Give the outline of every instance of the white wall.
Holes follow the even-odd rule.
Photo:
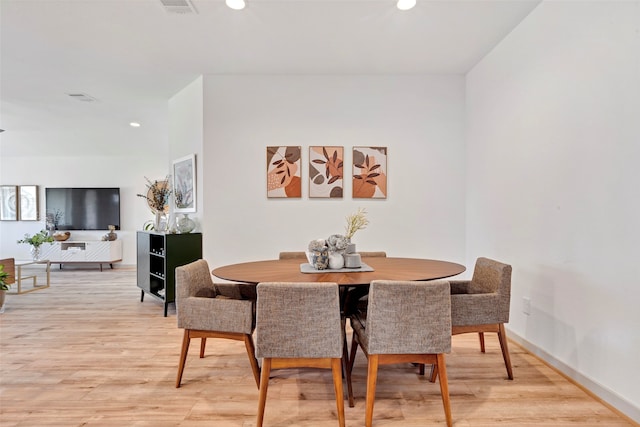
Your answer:
[[[173,170],[172,161],[192,154],[196,154],[196,213],[188,213],[189,217],[195,221],[197,226],[194,232],[202,232],[200,218],[204,216],[202,184],[204,182],[203,175],[203,135],[204,131],[203,118],[203,99],[204,95],[203,86],[203,76],[195,80],[169,100],[169,147],[170,159],[169,170]],[[174,213],[173,207],[175,203],[171,202],[171,214],[174,221],[183,215]]]
[[[390,256],[412,256],[444,259],[462,262],[464,257],[464,166],[463,122],[464,80],[461,76],[204,76],[204,204],[205,256],[212,266],[251,260],[277,258],[279,251],[305,250],[310,240],[344,232],[345,217],[362,207],[367,208],[370,226],[356,234],[353,239],[361,250],[386,250]],[[388,146],[388,196],[386,200],[352,199],[350,179],[345,180],[344,199],[308,199],[308,150],[311,145],[336,145],[345,147],[345,175],[351,176],[351,151],[354,146]],[[266,193],[266,146],[289,145],[302,147],[303,195],[302,199],[268,199]]]
[[[135,231],[141,229],[144,222],[153,217],[142,198],[135,197],[137,193],[146,193],[144,175],[152,179],[162,179],[167,173],[166,165],[168,156],[166,110],[156,112],[160,123],[165,122],[164,126],[157,124],[137,129],[131,128],[125,123],[86,122],[80,121],[64,130],[39,131],[32,129],[12,129],[0,134],[0,185],[38,185],[40,192],[40,221],[0,221],[0,258],[11,257],[22,259],[30,259],[29,245],[15,243],[26,233],[32,234],[45,228],[45,187],[121,187],[121,230],[117,231],[118,239],[123,240],[123,264],[136,265],[136,250]],[[72,231],[71,240],[99,240],[108,230],[98,231]]]
[[[639,356],[640,352],[640,309],[640,263],[638,259],[640,204],[638,188],[640,177],[640,2],[544,2],[467,75],[467,265],[478,256],[490,256],[514,265],[510,331],[526,345],[640,422]],[[523,315],[524,297],[531,299],[531,315]]]

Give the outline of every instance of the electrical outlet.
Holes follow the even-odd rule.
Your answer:
[[[530,315],[531,303],[530,298],[524,296],[522,301],[523,303],[523,313],[526,315]]]

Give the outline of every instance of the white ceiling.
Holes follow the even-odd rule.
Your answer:
[[[0,127],[8,132],[68,126],[71,118],[86,124],[138,120],[145,124],[166,107],[166,101],[201,74],[385,74],[466,73],[519,23],[541,1],[509,0],[492,1],[420,0],[414,10],[402,12],[395,8],[395,0],[247,0],[247,8],[237,12],[226,7],[223,0],[191,0],[198,14],[169,14],[158,0],[0,0],[0,97],[2,104]],[[69,98],[66,93],[85,93],[97,99],[97,103],[87,104]]]

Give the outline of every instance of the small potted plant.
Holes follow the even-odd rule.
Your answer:
[[[10,275],[4,271],[4,265],[0,263],[0,313],[4,312],[4,306],[6,291],[9,290],[10,285],[7,282]]]
[[[40,248],[42,244],[47,243],[51,243],[54,241],[53,237],[49,235],[48,231],[44,229],[30,237],[28,233],[24,235],[23,239],[17,241],[17,243],[23,243],[31,245],[31,253],[34,261],[38,261],[40,258]]]

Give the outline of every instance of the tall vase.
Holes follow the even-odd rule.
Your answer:
[[[154,231],[159,232],[165,232],[167,227],[167,219],[166,214],[162,211],[156,211],[155,215],[154,224]]]
[[[30,252],[31,250],[32,259],[35,261],[39,261],[40,259],[40,246],[31,246]]]

